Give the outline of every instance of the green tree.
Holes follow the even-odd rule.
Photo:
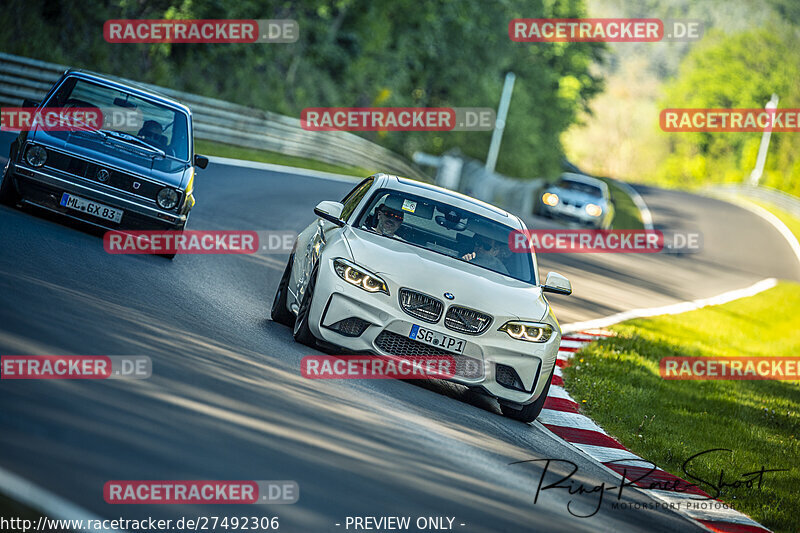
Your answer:
[[[0,50],[76,66],[223,99],[297,117],[304,107],[345,106],[497,107],[506,71],[516,72],[517,80],[498,164],[499,172],[526,178],[558,173],[563,155],[559,137],[601,87],[601,81],[590,73],[589,66],[600,59],[601,43],[522,44],[510,41],[507,24],[515,17],[585,17],[584,0],[280,0],[224,2],[217,0],[152,1],[116,0],[57,2],[45,0],[8,0],[0,15]],[[202,19],[295,19],[300,27],[300,41],[290,44],[111,44],[104,42],[101,30],[105,19]],[[457,146],[468,156],[485,159],[491,132],[383,132],[363,135],[406,156],[419,149],[437,154]]]
[[[780,27],[754,30],[726,36],[720,32],[711,33],[689,53],[682,63],[677,77],[667,85],[662,103],[663,108],[762,108],[774,92],[780,97],[779,108],[800,108],[800,86],[796,83],[800,75],[800,58],[796,29]],[[673,153],[667,159],[661,170],[661,178],[670,183],[689,186],[707,182],[735,182],[745,180],[754,166],[762,133],[668,133]],[[762,183],[796,194],[800,193],[800,133],[773,133]]]

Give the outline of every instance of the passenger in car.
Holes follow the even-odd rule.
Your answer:
[[[500,273],[508,275],[509,273],[507,268],[499,258],[503,250],[500,242],[496,240],[477,234],[476,233],[473,240],[474,244],[474,251],[461,256],[463,260],[467,261]]]

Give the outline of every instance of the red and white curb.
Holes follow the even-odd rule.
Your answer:
[[[588,344],[600,338],[612,336],[610,332],[599,330],[591,330],[568,334],[562,337],[549,393],[537,422],[553,433],[616,474],[623,475],[636,486],[647,489],[647,493],[666,506],[679,512],[714,532],[737,533],[761,533],[770,531],[743,514],[712,498],[698,487],[659,468],[646,475],[651,469],[644,460],[627,449],[588,417],[580,413],[580,405],[572,399],[563,386],[562,369],[570,364],[570,360],[576,352]],[[652,489],[653,486],[671,487],[676,490]]]

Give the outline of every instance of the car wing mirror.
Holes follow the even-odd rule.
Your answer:
[[[344,207],[342,203],[330,201],[322,201],[315,207],[314,212],[319,218],[333,223],[340,227],[344,226],[345,222],[340,218]]]
[[[572,294],[572,289],[571,282],[565,277],[555,272],[549,272],[546,277],[545,283],[542,287],[542,292],[549,292],[557,294],[568,295]]]
[[[40,106],[41,102],[36,101],[27,98],[23,100],[23,107],[26,108],[37,108]]]
[[[201,169],[205,169],[208,165],[209,161],[208,157],[201,155],[195,155],[194,158],[194,165]]]

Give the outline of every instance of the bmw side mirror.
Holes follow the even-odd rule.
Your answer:
[[[23,102],[23,107],[26,108],[38,108],[41,102],[38,102],[31,99],[24,99]]]
[[[209,159],[207,157],[200,155],[195,155],[194,158],[194,165],[199,168],[201,169],[205,169],[209,163]]]
[[[340,218],[344,207],[342,203],[330,201],[322,201],[315,207],[314,212],[319,218],[333,223],[340,227],[344,226],[345,222]]]
[[[546,277],[545,283],[542,287],[542,292],[549,292],[557,294],[568,295],[572,294],[572,287],[570,281],[565,277],[555,272],[549,272]]]

